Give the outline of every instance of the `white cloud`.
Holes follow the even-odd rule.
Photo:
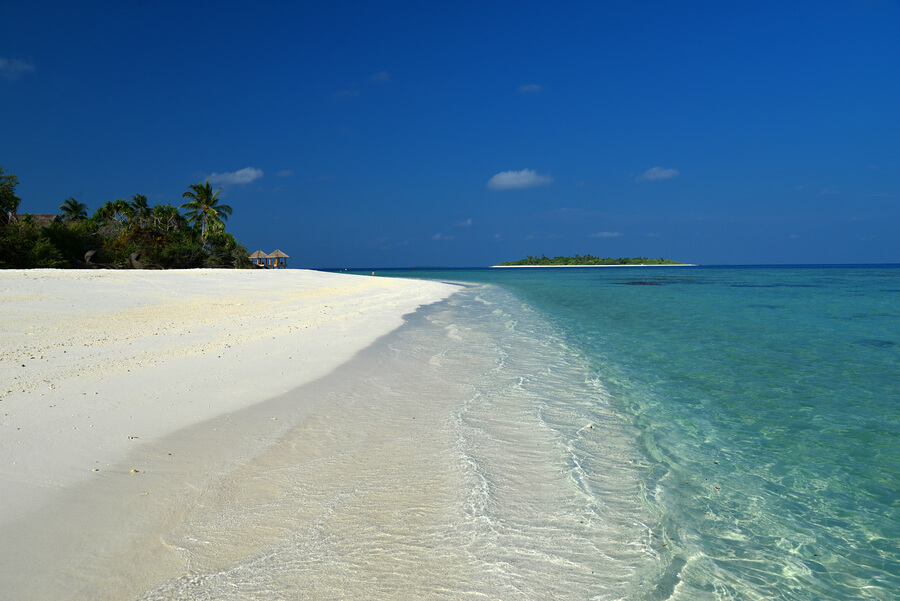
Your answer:
[[[677,169],[671,168],[664,168],[657,166],[655,166],[645,171],[641,176],[636,179],[640,180],[651,181],[671,179],[677,177],[680,173]]]
[[[800,235],[796,234],[791,234],[787,237],[790,239],[799,239],[800,237]]]
[[[534,93],[542,91],[544,87],[538,84],[527,84],[519,86],[518,91],[521,93]]]
[[[545,174],[538,174],[535,170],[524,169],[520,171],[506,171],[495,174],[487,183],[487,188],[495,190],[522,189],[540,186],[545,186],[550,184],[555,180],[552,176]]]
[[[351,98],[359,96],[359,91],[355,89],[350,88],[346,89],[337,91],[333,94],[335,98]]]
[[[390,74],[385,71],[380,71],[382,72],[374,73],[370,78],[371,81],[374,82],[384,83],[390,81]]]
[[[819,192],[820,195],[828,196],[837,195],[841,194],[840,190],[834,187],[824,187]]]
[[[288,169],[284,169],[277,172],[277,177],[289,177],[293,175],[293,170]]]
[[[216,173],[209,174],[208,178],[211,183],[232,184],[247,184],[263,176],[263,170],[250,167],[245,168],[234,172]]]
[[[12,59],[0,58],[0,77],[11,80],[16,78],[21,74],[35,71],[35,67],[32,63],[16,59]]]
[[[602,232],[598,232],[591,235],[591,237],[606,238],[610,238],[619,237],[623,235],[619,232],[611,232],[606,231]]]
[[[467,219],[457,224],[460,227],[466,227],[471,226],[473,223],[472,217]]]
[[[430,238],[433,240],[452,240],[455,238],[452,236],[447,236],[440,233],[434,235]]]

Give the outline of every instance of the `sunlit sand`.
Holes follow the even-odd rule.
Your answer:
[[[103,522],[127,519],[124,530],[155,532],[156,525],[141,520],[178,513],[179,507],[141,511],[132,497],[178,498],[169,488],[190,471],[223,464],[233,452],[252,453],[265,437],[277,431],[277,415],[267,416],[268,424],[228,431],[231,416],[324,376],[403,322],[403,315],[450,295],[456,288],[446,284],[301,271],[73,271],[0,271],[0,423],[3,429],[0,452],[0,582],[18,581],[23,598],[41,598],[42,587],[54,585],[28,576],[26,571],[42,564],[78,533],[80,547],[71,552],[90,555],[97,550],[84,547],[84,531]],[[47,513],[61,497],[87,507],[108,506],[105,516],[68,514],[50,530]],[[148,471],[147,466],[157,452],[172,457],[190,447],[191,457],[175,457],[179,463]],[[160,440],[176,441],[180,431],[185,446],[168,444],[166,453],[157,448]],[[120,503],[110,497],[128,491],[129,501]],[[96,541],[97,548],[110,553],[104,541]],[[213,424],[206,432],[196,428],[204,423]]]

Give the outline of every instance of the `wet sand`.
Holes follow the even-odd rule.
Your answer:
[[[0,272],[0,423],[0,580],[10,584],[0,598],[44,598],[68,587],[72,598],[90,598],[91,582],[117,577],[113,574],[72,573],[80,566],[103,566],[102,557],[129,555],[139,567],[143,554],[159,556],[160,533],[198,505],[214,502],[202,496],[203,484],[184,486],[194,478],[221,478],[224,469],[244,465],[285,434],[286,422],[315,414],[323,396],[290,396],[290,406],[277,404],[288,392],[321,380],[403,322],[403,315],[452,294],[455,287],[437,283],[361,277],[296,270],[264,271],[86,272],[39,270]],[[142,569],[117,576],[126,580],[118,590],[141,590]]]

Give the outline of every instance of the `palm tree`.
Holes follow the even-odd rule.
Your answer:
[[[132,197],[131,207],[139,224],[142,226],[149,218],[151,214],[151,209],[148,203],[146,196],[141,194],[134,194]]]
[[[96,209],[94,213],[93,218],[102,223],[105,223],[114,218],[115,212],[115,207],[111,201],[107,201]]]
[[[61,218],[62,220],[67,222],[72,221],[79,221],[87,217],[87,205],[78,201],[75,197],[69,197],[59,207]]]
[[[222,190],[221,186],[214,194],[207,178],[205,184],[193,184],[189,186],[189,190],[183,193],[183,198],[189,198],[189,202],[183,204],[180,208],[186,210],[186,217],[193,224],[201,223],[201,239],[205,242],[210,227],[220,227],[224,229],[224,222],[233,211],[232,207],[219,204],[218,193]]]
[[[134,212],[133,208],[130,202],[124,199],[117,199],[112,202],[112,206],[114,210],[113,218],[122,223],[127,225],[131,218]]]

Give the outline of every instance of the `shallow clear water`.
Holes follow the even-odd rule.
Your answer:
[[[585,384],[574,372],[556,380],[546,374],[528,381],[538,390],[529,400],[540,421],[528,427],[551,428],[578,468],[572,474],[590,498],[609,498],[610,479],[602,479],[610,450],[582,444],[579,428],[601,414],[621,419],[638,453],[623,477],[639,479],[643,501],[634,519],[657,531],[661,541],[646,550],[660,555],[639,568],[628,598],[717,599],[894,599],[900,597],[900,493],[900,268],[876,267],[570,269],[413,272],[384,272],[388,275],[494,283],[511,292],[549,328],[539,336],[548,344],[564,344],[587,369],[598,390],[594,401],[571,401],[567,393]],[[495,476],[501,478],[505,469],[497,464]],[[596,577],[599,588],[608,575]],[[626,439],[616,449],[629,448]]]
[[[61,496],[61,507],[83,507],[84,537],[61,547],[59,565],[5,584],[0,599],[508,599],[685,600],[742,599],[896,599],[900,594],[900,268],[847,268],[649,268],[384,272],[388,275],[470,282],[459,294],[407,317],[409,322],[325,378],[235,415],[224,416],[156,442],[121,468],[139,465],[185,487],[159,499],[127,490],[100,495],[114,505],[127,496],[138,510],[129,521],[114,516],[135,508],[92,507],[86,490]],[[192,458],[176,470],[177,457]],[[48,525],[58,512],[47,508]]]
[[[139,599],[263,599],[274,598],[343,599],[623,599],[654,591],[665,569],[663,540],[655,513],[648,508],[642,475],[649,468],[639,449],[637,430],[612,411],[603,388],[550,324],[502,288],[473,287],[409,317],[409,323],[325,379],[286,395],[278,401],[280,417],[294,423],[281,437],[237,466],[224,466],[220,475],[209,479],[192,512],[162,538],[188,574],[153,585]],[[282,413],[311,401],[317,408],[294,417]]]

